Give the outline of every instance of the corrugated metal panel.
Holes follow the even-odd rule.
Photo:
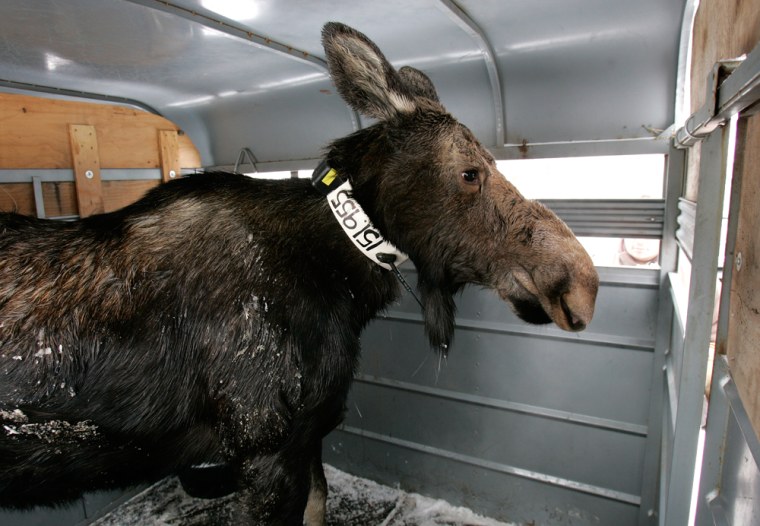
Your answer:
[[[548,327],[528,328],[492,292],[468,288],[458,300],[457,333],[448,357],[443,361],[427,347],[417,306],[408,296],[368,328],[362,339],[363,351],[362,368],[349,398],[346,424],[326,439],[325,460],[366,475],[462,503],[504,520],[558,524],[636,524],[647,430],[657,294],[656,271],[639,270],[639,284],[626,279],[633,271],[621,269],[604,269],[596,316],[585,333],[570,334]],[[414,271],[406,270],[409,281],[414,282]]]
[[[655,200],[634,199],[626,200],[550,200],[540,200],[563,219],[577,236],[645,237],[654,238],[661,238],[663,234],[663,228],[665,201],[661,199]]]

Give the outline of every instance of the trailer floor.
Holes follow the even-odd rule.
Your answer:
[[[408,493],[347,474],[329,466],[325,466],[329,489],[327,508],[328,525],[334,526],[507,526],[505,523],[482,517],[465,508],[454,507],[443,501]],[[171,525],[194,526],[210,526],[231,525],[232,496],[215,499],[198,499],[187,496],[176,478],[168,478],[148,488],[95,522],[92,526],[158,526]]]

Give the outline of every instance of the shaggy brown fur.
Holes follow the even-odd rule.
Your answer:
[[[198,462],[225,461],[236,478],[240,514],[237,524],[301,525],[310,490],[308,524],[323,524],[325,487],[320,458],[321,438],[338,424],[358,358],[360,333],[369,321],[399,295],[394,275],[365,258],[340,229],[325,200],[307,181],[267,182],[232,174],[209,174],[168,183],[124,210],[71,223],[52,222],[3,213],[0,220],[0,505],[14,507],[62,503],[90,490],[153,480]],[[418,271],[427,334],[434,348],[447,348],[454,332],[454,294],[468,283],[494,289],[525,320],[539,324],[552,321],[565,330],[582,330],[592,317],[599,280],[591,261],[567,227],[545,207],[525,199],[496,169],[493,158],[462,125],[444,110],[428,77],[408,67],[397,72],[365,35],[335,22],[324,26],[323,41],[333,77],[343,98],[356,109],[380,121],[332,144],[325,155],[328,163],[353,184],[354,196],[384,236],[408,255]]]

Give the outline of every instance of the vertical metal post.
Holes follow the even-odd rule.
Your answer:
[[[745,169],[741,164],[744,156],[738,153],[743,148],[746,135],[746,118],[740,118],[737,123],[737,131],[736,160],[731,178],[731,189],[720,302],[720,311],[716,342],[716,354],[712,374],[712,386],[709,399],[709,415],[707,423],[701,477],[698,493],[697,510],[695,524],[699,526],[713,526],[720,523],[715,521],[716,507],[718,503],[723,455],[730,412],[730,406],[725,390],[726,384],[731,380],[729,366],[725,356],[727,343],[731,285],[733,276],[735,252],[741,200],[742,178]]]
[[[725,126],[721,126],[709,135],[702,144],[693,254],[682,368],[679,382],[675,435],[671,459],[669,485],[663,509],[666,524],[684,525],[688,523],[699,434],[702,419],[708,352],[712,323],[721,228],[723,198],[727,163],[729,132]]]
[[[661,449],[663,422],[663,406],[665,393],[663,378],[663,369],[671,338],[673,312],[668,275],[676,269],[678,246],[674,235],[677,228],[678,200],[682,193],[686,161],[686,151],[671,147],[668,157],[665,184],[665,213],[661,243],[658,310],[658,325],[655,337],[655,348],[651,388],[648,429],[642,477],[641,503],[639,521],[640,526],[656,523],[657,515],[658,485],[661,461]]]
[[[42,189],[42,184],[41,177],[37,176],[32,177],[33,192],[37,218],[46,218],[46,214],[44,204],[44,195]]]

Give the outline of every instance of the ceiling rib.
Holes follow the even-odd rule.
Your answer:
[[[76,90],[48,86],[16,81],[8,79],[0,79],[0,87],[4,87],[31,92],[45,93],[64,96],[109,102],[136,107],[157,115],[162,116],[160,112],[151,106],[138,100],[130,98]]]
[[[260,47],[266,48],[282,54],[289,58],[299,60],[316,67],[329,75],[328,63],[322,58],[254,32],[250,29],[238,25],[234,22],[205,9],[197,8],[192,9],[164,0],[126,0],[132,3],[164,12],[177,16],[211,29],[222,32]],[[359,116],[353,109],[349,113],[353,129],[357,130],[361,128]]]
[[[452,0],[440,0],[440,4],[444,7],[443,11],[447,13],[454,22],[475,40],[483,56],[487,70],[491,89],[496,126],[495,133],[496,138],[495,147],[503,147],[506,142],[505,117],[504,103],[502,97],[502,87],[496,61],[495,53],[483,30]]]

